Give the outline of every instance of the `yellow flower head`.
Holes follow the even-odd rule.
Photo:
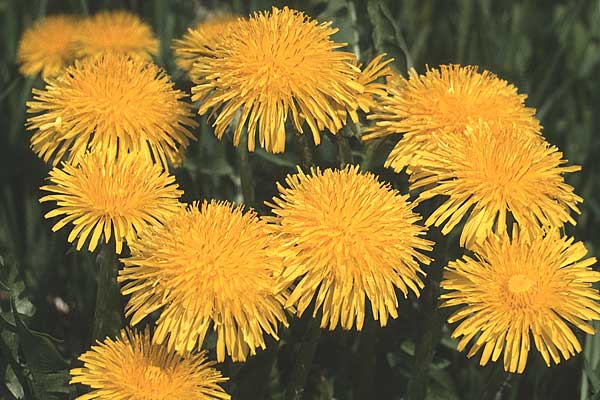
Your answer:
[[[223,361],[226,353],[235,361],[244,361],[249,353],[254,354],[257,347],[265,348],[264,332],[277,339],[277,323],[287,324],[282,305],[282,294],[274,294],[275,276],[281,269],[281,259],[272,248],[272,240],[265,231],[265,223],[258,218],[254,212],[244,212],[230,203],[213,201],[193,204],[165,222],[164,226],[157,226],[142,232],[138,240],[129,245],[133,256],[122,260],[125,266],[118,279],[123,282],[122,293],[131,297],[126,308],[126,315],[131,317],[131,324],[135,325],[152,312],[162,309],[154,337],[157,344],[168,340],[168,347],[181,352],[189,351],[202,344],[210,325],[217,333],[217,360]]]
[[[419,275],[425,275],[418,263],[429,264],[430,259],[419,251],[431,250],[433,243],[421,237],[426,229],[416,224],[420,217],[414,213],[407,199],[389,186],[378,181],[376,176],[370,173],[362,174],[357,166],[338,170],[326,170],[312,169],[310,176],[300,172],[286,178],[287,187],[278,184],[280,197],[274,197],[271,206],[275,216],[264,218],[270,223],[269,229],[281,244],[284,268],[280,277],[279,288],[286,288],[297,282],[286,302],[286,307],[297,306],[297,314],[301,316],[315,297],[314,317],[322,307],[321,327],[333,330],[339,322],[344,329],[351,329],[355,323],[358,330],[362,329],[365,315],[365,296],[370,300],[373,317],[385,326],[389,316],[396,319],[398,303],[394,288],[399,288],[405,297],[412,290],[418,297],[423,284]]]
[[[283,152],[285,147],[285,124],[289,115],[296,130],[302,134],[304,121],[310,127],[316,144],[320,143],[320,130],[326,128],[334,134],[345,124],[346,112],[354,112],[358,106],[357,98],[365,89],[357,80],[360,71],[354,64],[354,54],[335,50],[346,45],[333,42],[330,36],[338,30],[331,27],[331,23],[319,23],[300,12],[286,8],[278,9],[274,7],[271,12],[254,13],[248,20],[238,20],[227,35],[218,43],[208,56],[198,58],[191,72],[195,85],[192,89],[192,100],[200,102],[199,114],[204,114],[212,109],[211,115],[216,117],[213,124],[217,137],[221,138],[229,125],[235,121],[234,144],[238,146],[243,129],[247,126],[248,136],[248,148],[251,152],[255,147],[255,134],[258,127],[260,146],[273,153]]]
[[[469,215],[461,235],[460,244],[469,246],[475,242],[482,242],[493,230],[501,232],[506,230],[509,213],[522,228],[530,231],[550,227],[562,227],[566,221],[574,225],[575,221],[570,215],[571,210],[580,213],[576,205],[583,200],[573,192],[573,188],[564,181],[562,174],[579,170],[580,166],[562,166],[565,162],[557,148],[535,137],[523,133],[521,128],[514,126],[491,125],[483,122],[468,127],[462,135],[448,134],[438,136],[437,150],[431,154],[425,154],[421,159],[421,170],[411,176],[411,189],[425,188],[418,198],[420,202],[439,195],[447,197],[445,202],[429,216],[424,224],[439,226],[443,224],[442,234],[448,234],[465,216]]]
[[[389,96],[379,99],[380,106],[369,118],[376,122],[364,137],[365,140],[399,134],[404,135],[387,158],[386,165],[398,172],[406,168],[410,174],[419,164],[418,152],[435,150],[435,141],[431,140],[438,132],[445,131],[460,135],[471,121],[482,120],[486,122],[518,126],[524,134],[537,136],[542,129],[534,116],[535,110],[524,106],[526,95],[517,94],[517,88],[487,71],[479,74],[477,67],[452,65],[443,65],[438,69],[428,69],[425,75],[418,75],[415,70],[409,71],[409,78],[391,79],[389,83]]]
[[[130,241],[149,225],[162,221],[169,215],[176,212],[180,207],[178,200],[182,193],[175,182],[175,178],[148,160],[134,153],[120,155],[118,159],[99,153],[92,153],[83,157],[77,166],[65,163],[62,169],[55,167],[50,172],[49,180],[51,184],[41,187],[41,190],[51,193],[40,199],[40,202],[55,201],[58,207],[45,214],[45,218],[63,216],[53,227],[54,232],[70,223],[74,224],[68,239],[69,244],[77,238],[77,250],[81,249],[90,235],[88,251],[94,251],[103,232],[106,244],[114,233],[117,254],[121,252],[123,240]]]
[[[158,41],[155,37],[149,25],[143,22],[137,15],[123,11],[102,11],[90,18],[82,24],[78,42],[77,53],[79,57],[93,56],[106,53],[114,53],[127,55],[149,61],[158,51]]]
[[[202,57],[210,56],[211,52],[216,47],[216,42],[222,39],[222,38],[237,21],[239,17],[229,14],[224,14],[213,17],[200,23],[194,28],[189,28],[187,33],[185,33],[181,39],[174,40],[172,47],[175,55],[177,66],[183,70],[189,73],[197,58]]]
[[[78,358],[85,364],[83,368],[71,369],[71,384],[79,383],[88,386],[92,389],[89,393],[79,396],[75,400],[151,400],[174,399],[199,400],[229,400],[230,396],[226,393],[219,384],[228,380],[221,375],[213,366],[215,362],[208,362],[205,352],[182,356],[169,350],[164,346],[153,344],[148,329],[143,333],[139,333],[122,330],[119,338],[115,340],[108,338],[98,343]]]
[[[472,346],[467,356],[471,357],[483,349],[480,365],[485,365],[490,359],[495,362],[504,350],[504,370],[511,372],[523,373],[531,345],[531,339],[547,364],[560,362],[561,356],[566,359],[582,350],[580,344],[570,327],[574,326],[589,334],[594,334],[594,330],[586,321],[600,319],[599,293],[591,284],[600,280],[600,274],[589,267],[597,261],[594,257],[584,259],[587,251],[581,242],[573,243],[573,238],[562,238],[554,231],[544,237],[540,236],[529,238],[514,231],[512,241],[506,233],[490,236],[486,242],[474,248],[475,258],[465,256],[459,260],[449,263],[441,287],[449,291],[441,296],[444,301],[443,306],[460,306],[449,318],[449,324],[461,321],[451,336],[460,339],[457,350],[461,351],[472,341]]]
[[[79,23],[76,18],[65,15],[46,16],[43,20],[36,21],[32,27],[25,31],[19,43],[17,55],[17,59],[20,64],[20,71],[23,75],[34,76],[41,72],[43,78],[52,77],[58,75],[74,60],[75,42],[79,27]]]
[[[29,113],[39,114],[28,119],[28,128],[36,131],[30,140],[34,152],[42,159],[55,165],[65,154],[69,162],[73,161],[89,150],[98,150],[114,155],[129,152],[140,153],[167,167],[167,160],[173,162],[181,147],[185,148],[193,137],[187,127],[197,126],[192,119],[191,106],[183,101],[184,93],[174,89],[173,84],[163,70],[152,64],[119,55],[106,55],[88,58],[72,67],[68,68],[62,77],[49,81],[44,90],[33,89],[34,100],[27,103]]]

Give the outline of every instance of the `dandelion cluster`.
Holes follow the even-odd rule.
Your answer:
[[[288,315],[312,314],[323,329],[362,330],[369,312],[382,328],[399,315],[400,297],[421,296],[436,244],[427,238],[430,226],[439,228],[444,236],[456,231],[463,256],[445,266],[440,306],[455,308],[449,319],[460,352],[468,348],[467,357],[481,353],[480,365],[503,358],[504,370],[522,374],[533,344],[549,367],[583,350],[573,328],[593,335],[592,321],[600,319],[599,293],[592,285],[600,280],[583,244],[563,234],[565,224],[575,225],[581,199],[564,178],[578,169],[541,135],[542,128],[517,88],[492,73],[473,66],[443,65],[420,74],[411,69],[406,78],[391,69],[393,60],[380,53],[365,65],[331,38],[337,29],[295,10],[274,8],[247,16],[224,14],[205,19],[171,44],[177,65],[192,80],[191,97],[220,140],[230,131],[236,147],[246,134],[248,151],[260,147],[273,154],[286,151],[287,132],[310,133],[317,146],[324,131],[335,134],[347,124],[369,121],[363,140],[392,137],[398,140],[384,164],[396,173],[406,173],[412,197],[355,164],[340,168],[300,167],[278,184],[265,214],[231,201],[204,199],[186,205],[171,169],[181,166],[197,123],[185,93],[177,89],[165,71],[151,62],[159,47],[150,27],[137,16],[126,12],[101,12],[87,19],[58,15],[35,23],[23,36],[17,55],[23,75],[43,75],[45,88],[33,90],[26,127],[33,132],[30,140],[33,152],[52,167],[40,201],[54,206],[43,217],[59,218],[52,231],[71,226],[67,241],[92,252],[113,242],[122,264],[115,283],[126,298],[125,314],[131,326],[146,325],[141,334],[127,327],[117,338],[106,338],[80,357],[83,367],[71,370],[72,382],[89,386],[92,390],[78,399],[230,399],[220,386],[225,380],[203,352],[214,336],[216,360],[243,362],[280,336],[281,327],[289,327]]]
[[[598,293],[591,285],[600,279],[600,275],[589,268],[596,258],[583,259],[586,253],[584,245],[557,234],[566,223],[577,224],[571,213],[580,213],[578,205],[582,200],[564,180],[564,175],[580,170],[579,166],[569,166],[559,150],[544,140],[533,110],[524,105],[525,95],[517,94],[517,89],[487,71],[479,73],[476,68],[450,65],[429,70],[422,76],[411,70],[407,79],[393,73],[387,80],[387,94],[377,98],[378,103],[369,119],[374,121],[364,140],[398,135],[399,139],[385,163],[397,172],[407,170],[410,190],[417,193],[417,204],[439,197],[437,206],[425,220],[425,225],[440,227],[443,235],[461,227],[459,245],[470,249],[475,254],[449,263],[441,287],[447,291],[441,296],[445,307],[460,306],[448,320],[449,324],[460,322],[451,336],[460,339],[458,350],[462,351],[472,341],[469,358],[483,349],[481,365],[497,360],[504,351],[504,370],[520,373],[524,371],[532,341],[548,365],[559,362],[581,351],[581,346],[568,323],[592,335],[595,331],[587,321],[599,319]]]

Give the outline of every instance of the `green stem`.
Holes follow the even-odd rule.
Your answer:
[[[80,4],[81,10],[83,15],[88,16],[89,14],[89,8],[87,2],[87,0],[80,0]]]
[[[384,141],[381,137],[380,139],[376,139],[368,142],[364,154],[361,164],[361,170],[368,171],[372,168],[373,160],[380,146]]]
[[[317,320],[310,317],[304,336],[297,353],[296,360],[285,397],[286,400],[299,400],[303,399],[307,379],[311,368],[318,344],[321,333],[321,329]]]
[[[426,284],[420,298],[420,314],[424,316],[419,331],[420,335],[416,343],[413,369],[413,373],[408,385],[407,400],[423,400],[426,398],[429,376],[429,369],[435,353],[436,348],[441,338],[444,319],[438,307],[438,299],[440,291],[440,284],[443,273],[443,265],[445,265],[445,257],[441,257],[444,258],[430,265],[427,277]],[[438,236],[435,241],[440,248],[447,248],[447,240],[445,236],[440,237]],[[446,250],[443,254],[447,254]]]
[[[270,380],[273,367],[277,359],[278,348],[278,344],[273,338],[269,338],[266,349],[258,353],[244,362],[235,377],[235,381],[238,383],[236,392],[233,398],[248,399],[264,399],[268,398]]]
[[[373,398],[374,377],[376,364],[376,336],[378,327],[376,321],[369,318],[365,318],[363,330],[360,332],[358,348],[358,358],[355,363],[355,368],[356,374],[355,379],[355,400],[368,400]]]
[[[314,154],[314,146],[311,142],[309,135],[305,134],[297,134],[296,136],[298,143],[299,147],[301,151],[302,167],[306,170],[315,165]]]
[[[247,135],[242,135],[239,146],[237,148],[239,158],[240,176],[242,194],[244,199],[244,203],[251,208],[255,205],[255,191],[253,183],[253,175],[252,166],[249,159],[249,154],[247,146],[247,142],[248,140]]]
[[[500,362],[496,362],[492,370],[489,374],[486,383],[483,387],[484,388],[479,398],[483,400],[489,400],[500,399],[505,398],[501,395],[506,386],[512,377],[512,374],[505,372],[504,369],[503,363],[501,360]]]
[[[97,276],[97,286],[96,301],[93,332],[93,338],[98,339],[103,339],[106,337],[116,337],[122,326],[121,314],[120,295],[117,281],[118,263],[113,245],[102,245],[97,261],[99,270]]]
[[[353,159],[352,150],[348,138],[352,136],[352,132],[348,126],[346,125],[341,132],[336,135],[337,146],[338,152],[338,160],[340,168],[342,169],[349,165],[353,164]]]

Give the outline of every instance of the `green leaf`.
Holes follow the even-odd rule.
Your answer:
[[[16,307],[13,301],[12,307],[16,325],[19,342],[19,346],[24,357],[28,368],[31,374],[32,384],[34,393],[37,399],[43,400],[57,398],[51,393],[66,393],[68,389],[67,385],[69,378],[69,374],[68,369],[69,365],[56,349],[55,344],[59,341],[53,338],[49,335],[31,330],[26,326],[16,311]]]
[[[373,40],[375,48],[379,53],[386,53],[398,62],[404,61],[407,70],[413,67],[413,60],[409,52],[407,45],[397,21],[388,8],[384,3],[378,0],[369,0],[367,4],[368,15],[373,29]]]
[[[592,366],[587,358],[584,358],[584,371],[589,381],[592,385],[593,389],[593,391],[597,396],[599,392],[600,394],[600,377],[597,375]]]
[[[6,386],[13,396],[18,399],[23,399],[25,395],[23,387],[19,381],[14,371],[10,365],[8,365],[4,375],[4,379]]]

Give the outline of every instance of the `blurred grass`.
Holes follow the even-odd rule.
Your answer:
[[[66,230],[53,234],[42,216],[47,209],[36,201],[48,168],[31,153],[28,144],[29,133],[24,130],[25,104],[33,87],[43,87],[43,81],[20,77],[14,60],[20,33],[41,15],[62,12],[84,14],[108,8],[126,8],[138,13],[151,24],[162,44],[156,61],[172,75],[181,89],[189,92],[190,84],[175,66],[170,50],[170,41],[207,12],[221,7],[242,14],[276,5],[301,9],[320,19],[333,19],[340,30],[335,39],[345,42],[366,61],[383,51],[396,59],[395,68],[402,72],[412,65],[419,71],[443,63],[477,64],[496,73],[529,94],[528,105],[537,108],[547,139],[560,147],[570,162],[582,165],[583,171],[567,178],[585,200],[577,227],[568,229],[597,256],[600,246],[597,230],[600,220],[599,106],[600,102],[600,3],[596,1],[558,1],[424,0],[386,1],[368,0],[212,1],[72,0],[68,1],[0,0],[0,257],[0,281],[9,288],[0,290],[0,317],[15,325],[15,316],[24,320],[29,328],[48,333],[62,341],[54,345],[72,366],[77,355],[88,348],[91,341],[96,283],[94,255],[76,251],[66,244]],[[364,332],[323,332],[307,378],[306,399],[399,399],[409,388],[422,325],[429,323],[423,312],[434,299],[409,300],[401,303],[400,317],[384,329],[367,325]],[[525,375],[509,376],[492,364],[483,368],[455,351],[445,324],[441,331],[441,339],[432,341],[435,352],[423,367],[426,374],[421,388],[427,399],[585,399],[599,392],[600,340],[596,337],[585,337],[585,352],[549,370],[533,351]],[[286,155],[276,156],[259,151],[250,154],[232,149],[230,136],[218,143],[204,120],[197,133],[200,139],[190,147],[185,165],[175,173],[186,192],[184,200],[215,198],[239,201],[250,198],[258,208],[275,193],[274,181],[283,179],[304,156],[291,136]],[[226,385],[236,399],[283,398],[297,354],[297,344],[307,329],[307,318],[295,321],[279,342],[244,365],[223,364],[221,369],[233,379]],[[384,156],[392,148],[389,142],[378,144],[378,151],[365,154],[364,147],[353,137],[348,142],[351,152],[330,136],[324,136],[323,144],[314,150],[319,164],[333,167],[341,155],[364,163],[398,188],[405,188],[405,178],[382,168]],[[13,399],[24,374],[34,372],[26,365],[18,365],[28,357],[17,351],[19,335],[1,326],[0,398]],[[241,164],[254,181],[254,194],[243,184],[247,177],[240,176]],[[440,260],[455,257],[437,247],[435,257]],[[69,394],[52,392],[53,398],[73,398],[75,388]],[[37,338],[36,346],[47,346],[47,342]],[[12,311],[11,300],[18,306]]]

